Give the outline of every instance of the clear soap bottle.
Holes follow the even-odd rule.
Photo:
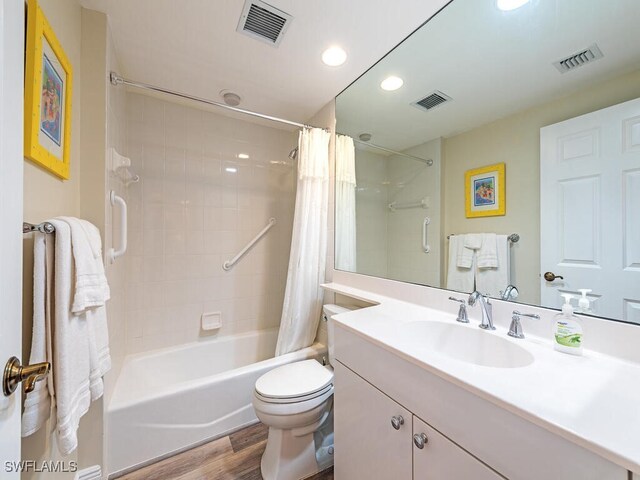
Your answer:
[[[559,351],[575,355],[582,355],[583,347],[583,331],[580,319],[573,313],[573,307],[571,303],[572,295],[568,294],[561,294],[565,298],[565,302],[562,308],[562,312],[556,315],[554,321],[554,348]]]

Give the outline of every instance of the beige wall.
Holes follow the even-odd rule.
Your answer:
[[[443,240],[450,233],[496,232],[501,233],[520,233],[520,241],[512,247],[512,270],[516,272],[511,282],[518,286],[521,294],[519,300],[528,303],[540,304],[539,276],[540,272],[539,147],[539,131],[541,127],[552,124],[635,98],[640,97],[640,72],[635,72],[511,116],[447,139],[443,143],[444,228],[442,232]],[[506,175],[507,215],[499,217],[465,219],[464,194],[464,175],[466,170],[500,162],[506,163]]]

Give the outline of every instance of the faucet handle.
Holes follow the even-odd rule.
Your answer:
[[[469,321],[466,308],[466,304],[465,300],[461,299],[458,299],[454,297],[449,297],[449,300],[457,302],[461,303],[460,304],[460,305],[458,313],[456,320],[457,321],[461,323],[469,323]]]
[[[512,337],[521,339],[525,337],[522,328],[520,317],[525,317],[535,319],[539,319],[540,317],[539,315],[535,314],[522,313],[517,310],[513,310],[512,320],[508,334],[508,335]]]

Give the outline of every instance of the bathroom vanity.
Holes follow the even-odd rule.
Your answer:
[[[632,471],[640,470],[640,449],[637,442],[640,432],[640,420],[633,413],[640,400],[636,386],[640,380],[640,366],[589,350],[582,358],[554,352],[550,341],[531,335],[524,339],[510,339],[503,324],[493,332],[479,330],[475,318],[467,326],[456,323],[454,314],[331,284],[330,289],[379,304],[335,317],[335,459],[335,475],[338,480],[368,478],[401,480],[414,478],[491,479],[626,480]]]

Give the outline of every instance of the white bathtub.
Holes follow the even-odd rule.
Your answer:
[[[107,466],[112,475],[116,476],[132,469],[214,438],[222,436],[257,421],[251,402],[256,378],[277,366],[309,358],[319,358],[326,354],[326,347],[319,343],[300,351],[274,358],[278,329],[269,329],[179,346],[147,353],[127,356],[107,412]]]

